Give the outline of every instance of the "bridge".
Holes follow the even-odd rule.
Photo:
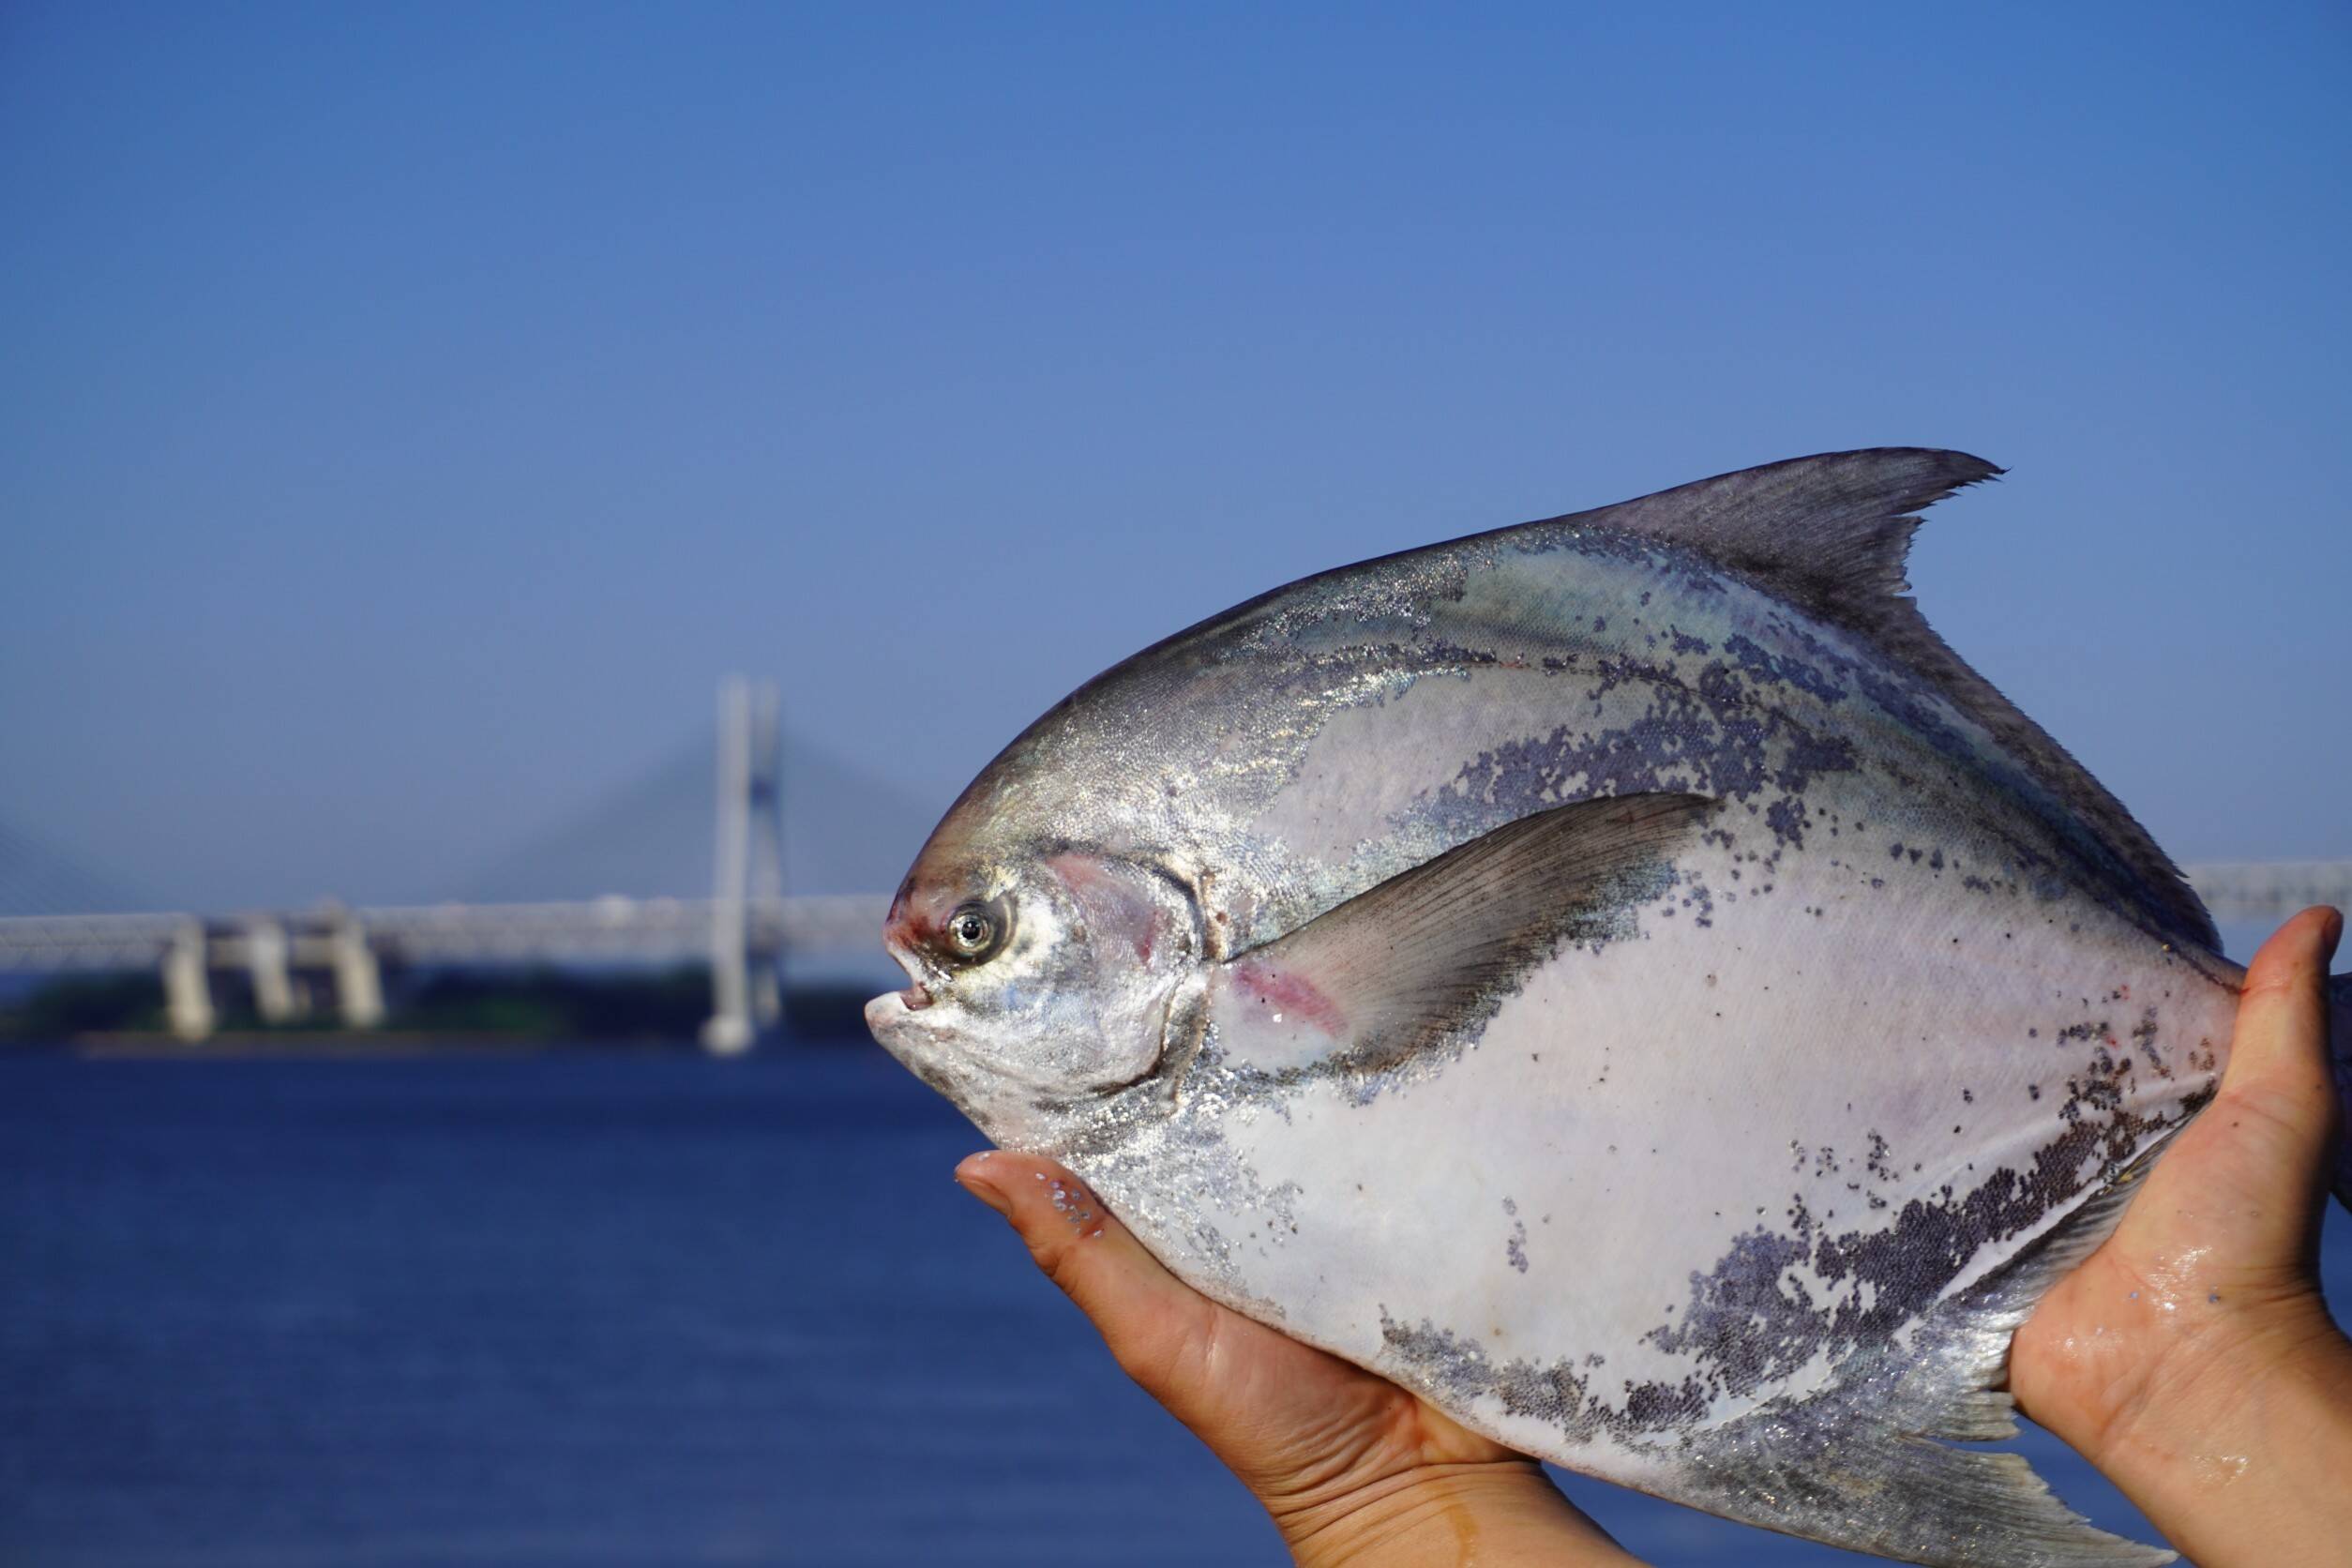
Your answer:
[[[311,1001],[297,975],[321,971],[331,979],[335,1014],[345,1028],[368,1031],[384,1022],[382,967],[686,961],[705,958],[714,975],[714,1007],[702,1038],[716,1052],[738,1052],[782,1018],[778,966],[787,953],[877,947],[886,896],[810,896],[744,900],[611,897],[586,901],[471,905],[340,907],[224,916],[147,913],[0,917],[0,971],[45,972],[147,970],[161,973],[171,1029],[183,1039],[204,1040],[217,1025],[210,976],[217,971],[242,971],[249,979],[257,1011],[266,1024],[291,1023],[308,1014]]]
[[[740,1053],[782,1018],[781,965],[787,954],[878,951],[886,894],[785,894],[779,708],[775,687],[732,679],[720,688],[714,789],[701,783],[712,843],[712,882],[708,897],[610,894],[556,900],[490,899],[416,905],[197,913],[33,912],[0,916],[0,972],[46,973],[144,970],[161,976],[169,1028],[184,1040],[202,1041],[217,1029],[213,976],[230,971],[249,979],[255,1010],[267,1024],[291,1023],[310,1012],[313,976],[324,976],[337,1020],[348,1030],[372,1030],[385,1019],[384,967],[706,961],[712,977],[712,1008],[701,1039],[716,1053]],[[583,859],[579,843],[643,839],[646,816],[678,817],[679,785],[695,783],[696,768],[670,766],[626,800],[556,839],[548,851],[570,864]],[[35,903],[71,897],[77,879],[43,871],[20,877]],[[619,868],[624,880],[655,881],[638,865]],[[511,866],[491,873],[492,886],[518,880]],[[909,802],[897,815],[916,823],[922,813]],[[876,783],[857,778],[845,786],[870,795]],[[911,854],[919,830],[909,827],[901,851]]]
[[[2194,864],[2184,868],[2217,924],[2253,923],[2274,924],[2303,909],[2323,903],[2352,912],[2352,861],[2281,861]]]
[[[244,974],[264,1023],[291,1023],[309,1010],[312,989],[302,977],[324,975],[337,1018],[348,1030],[372,1030],[384,1021],[384,967],[706,961],[713,999],[701,1039],[715,1053],[743,1052],[782,1018],[781,967],[787,954],[877,951],[887,895],[869,893],[786,894],[779,709],[775,688],[734,679],[721,686],[713,786],[691,768],[671,768],[622,806],[560,837],[535,857],[577,867],[601,846],[642,840],[649,802],[674,819],[682,784],[701,794],[711,816],[712,873],[709,896],[610,894],[552,900],[493,898],[430,904],[251,912],[234,914],[67,912],[0,915],[0,972],[145,971],[160,974],[171,1031],[190,1042],[209,1037],[218,1024],[212,976],[224,971]],[[2274,922],[2311,903],[2352,906],[2352,861],[2303,861],[2193,865],[2187,871],[2218,922]],[[70,878],[23,877],[35,902],[71,898]],[[908,802],[902,834],[911,852],[926,814]],[[884,786],[853,778],[835,786],[869,796]],[[623,882],[650,880],[642,866],[616,871]]]

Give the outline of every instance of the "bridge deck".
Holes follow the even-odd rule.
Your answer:
[[[327,963],[338,937],[355,930],[383,960],[415,964],[582,961],[658,961],[707,957],[722,907],[713,900],[605,898],[579,902],[328,909],[204,917],[161,913],[0,917],[0,970],[25,972],[151,968],[159,964],[176,943],[201,933],[215,965],[240,965],[255,931],[271,931],[295,964]],[[878,950],[886,897],[802,897],[745,902],[746,946],[753,952]]]

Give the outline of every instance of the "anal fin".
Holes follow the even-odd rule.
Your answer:
[[[1751,1523],[1933,1568],[2148,1568],[2176,1560],[2176,1554],[2099,1530],[2061,1502],[2023,1455],[1948,1446],[2012,1438],[2018,1430],[2013,1401],[2004,1386],[2011,1338],[2050,1286],[2106,1239],[2164,1143],[2157,1144],[2080,1206],[2027,1254],[1925,1314],[1903,1346],[1888,1345],[1849,1361],[1830,1388],[1802,1399],[1772,1404],[1694,1440],[1688,1500]]]

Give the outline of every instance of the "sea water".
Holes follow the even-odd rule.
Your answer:
[[[946,1104],[869,1047],[784,1044],[734,1062],[678,1051],[434,1055],[403,1060],[79,1060],[59,1052],[0,1059],[0,1562],[12,1565],[535,1564],[1277,1564],[1287,1560],[1263,1515],[1195,1440],[1121,1375],[1085,1320],[1029,1263],[1011,1232],[949,1179],[979,1138]],[[1573,1478],[1569,1493],[1632,1549],[1658,1564],[1822,1564],[1862,1560]],[[2065,1497],[2110,1528],[2147,1533],[2129,1505],[2051,1440],[2025,1443]],[[2338,1312],[2352,1294],[2352,1226],[2332,1213],[2326,1257]]]

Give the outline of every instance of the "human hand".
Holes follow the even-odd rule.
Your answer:
[[[1504,1564],[1623,1565],[1636,1562],[1563,1498],[1534,1461],[1480,1437],[1399,1387],[1212,1302],[1169,1274],[1076,1177],[1048,1160],[992,1151],[962,1161],[957,1179],[1012,1223],[1040,1268],[1091,1318],[1123,1370],[1193,1431],[1266,1507],[1297,1561],[1304,1565]]]
[[[2342,1563],[2352,1527],[2352,1345],[2329,1318],[2317,1282],[2316,1257],[2338,1106],[2328,1060],[2327,964],[2342,932],[2342,916],[2325,909],[2306,911],[2271,936],[2249,968],[2230,1057],[2217,1096],[2160,1158],[2113,1235],[2046,1296],[2013,1340],[2009,1383],[2022,1410],[2104,1470],[2185,1555],[2209,1568],[2257,1562],[2275,1568]]]

